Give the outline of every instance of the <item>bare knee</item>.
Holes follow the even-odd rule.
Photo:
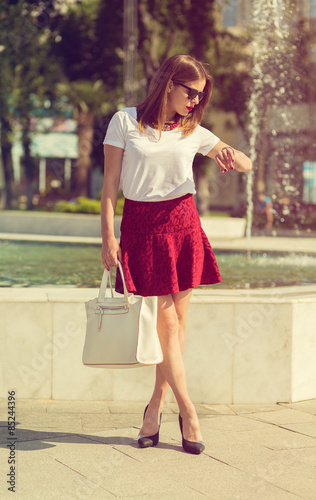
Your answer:
[[[186,328],[187,316],[184,312],[184,314],[182,314],[178,312],[177,314],[178,322],[178,328],[179,334],[185,332]]]
[[[176,337],[178,336],[179,328],[179,321],[176,315],[168,316],[161,314],[160,315],[158,311],[158,331],[160,330],[164,336],[170,338],[174,336]]]
[[[166,343],[172,342],[176,339],[178,339],[179,329],[179,319],[171,295],[169,296],[165,296],[165,300],[158,296],[158,315],[157,322],[158,332],[160,339]]]
[[[187,314],[192,291],[191,289],[185,290],[187,291],[177,293],[172,295],[174,302],[175,308],[179,323],[180,329],[185,329],[186,325],[187,318]]]

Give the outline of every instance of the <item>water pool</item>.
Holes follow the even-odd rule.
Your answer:
[[[86,244],[33,242],[5,240],[0,242],[0,287],[73,287],[90,288],[99,286],[103,270],[101,259],[100,245]],[[253,252],[250,261],[244,252],[215,251],[223,282],[212,286],[213,289],[220,288],[259,288],[311,284],[316,284],[316,255],[281,253]]]

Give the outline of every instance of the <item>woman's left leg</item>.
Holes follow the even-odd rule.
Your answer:
[[[142,435],[152,435],[157,432],[160,413],[162,412],[164,400],[168,391],[169,385],[162,372],[160,365],[156,365],[156,377],[154,389],[146,414],[140,433]],[[173,299],[179,323],[178,337],[182,356],[184,352],[187,313],[192,292],[192,290],[190,289],[183,292],[172,294]]]

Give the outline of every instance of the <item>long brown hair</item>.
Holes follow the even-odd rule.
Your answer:
[[[213,87],[214,81],[207,69],[205,64],[188,55],[175,55],[165,61],[153,77],[151,81],[147,98],[141,104],[137,106],[137,117],[140,130],[144,133],[144,128],[155,123],[160,135],[165,122],[168,90],[170,81],[184,84],[188,82],[202,79],[206,80],[204,91],[205,95],[202,100],[192,111],[187,117],[180,117],[179,129],[181,128],[184,136],[191,134],[202,119],[204,111],[210,99]]]

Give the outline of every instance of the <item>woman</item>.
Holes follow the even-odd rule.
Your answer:
[[[136,108],[126,108],[116,113],[110,122],[104,142],[105,164],[101,207],[102,243],[102,260],[105,267],[117,266],[117,259],[122,263],[128,291],[143,296],[158,296],[158,313],[157,328],[164,359],[156,368],[156,381],[151,399],[145,410],[143,424],[137,441],[141,447],[155,446],[158,442],[162,409],[167,390],[171,386],[179,407],[179,420],[182,437],[182,446],[187,452],[198,454],[205,450],[195,408],[188,394],[183,358],[187,312],[192,290],[200,284],[210,284],[220,282],[221,278],[213,252],[206,236],[202,229],[193,198],[195,191],[192,169],[192,164],[195,154],[199,152],[215,160],[223,173],[236,169],[241,172],[249,171],[252,163],[243,153],[232,148],[200,125],[205,108],[210,99],[213,85],[213,80],[202,63],[187,55],[175,55],[165,62],[153,78],[146,100]],[[121,228],[120,247],[114,235],[114,216],[119,184],[125,197],[125,202]],[[115,289],[122,292],[119,272]]]

